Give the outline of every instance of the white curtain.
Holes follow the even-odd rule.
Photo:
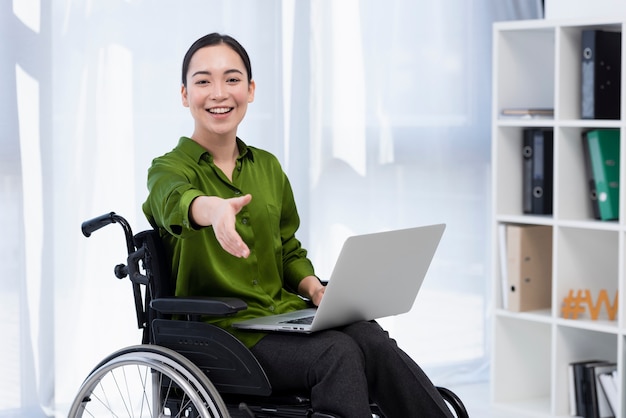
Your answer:
[[[122,229],[113,224],[85,239],[80,232],[81,221],[113,210],[127,218],[136,232],[148,227],[140,208],[146,194],[145,175],[152,158],[173,148],[179,136],[191,134],[192,120],[180,102],[180,66],[185,49],[201,35],[217,30],[237,37],[250,53],[258,92],[239,135],[247,142],[277,154],[293,183],[303,223],[300,236],[323,278],[328,276],[344,237],[353,234],[439,222],[449,224],[415,308],[408,314],[382,322],[439,385],[486,378],[488,351],[488,274],[490,50],[491,21],[519,16],[518,6],[505,8],[500,1],[324,0],[234,0],[92,0],[88,2],[17,0],[0,2],[0,76],[4,106],[0,118],[0,218],[5,222],[0,245],[0,333],[5,341],[0,347],[0,416],[64,416],[76,389],[94,365],[114,350],[140,342],[129,282],[114,279],[113,266],[126,260]]]

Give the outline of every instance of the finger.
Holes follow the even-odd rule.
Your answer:
[[[250,255],[250,251],[246,244],[242,242],[242,243],[232,246],[230,246],[230,250],[228,252],[232,255],[239,258],[246,258]]]
[[[230,233],[216,234],[218,241],[224,250],[236,257],[241,257],[246,258],[250,255],[250,251],[248,247],[236,231],[231,231]]]
[[[250,203],[252,197],[250,194],[246,194],[246,195],[236,198],[231,199],[231,202],[236,213],[240,212],[243,207]]]

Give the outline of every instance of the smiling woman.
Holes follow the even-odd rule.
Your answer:
[[[235,159],[239,152],[235,143],[238,127],[246,113],[248,104],[254,100],[255,83],[248,74],[249,62],[244,63],[244,57],[223,41],[220,35],[212,34],[200,39],[192,48],[195,52],[183,67],[187,69],[182,88],[182,97],[183,105],[189,108],[195,122],[191,138],[210,152],[216,165],[221,168],[228,178],[232,179]]]
[[[165,255],[171,262],[170,276],[177,296],[238,298],[246,303],[247,309],[227,317],[207,317],[206,321],[230,333],[250,349],[263,368],[274,392],[295,391],[309,394],[313,412],[336,416],[354,417],[371,415],[370,402],[374,401],[386,416],[411,416],[416,410],[432,418],[452,416],[440,393],[422,370],[375,321],[358,321],[304,335],[241,330],[232,326],[233,322],[302,310],[308,306],[306,299],[317,305],[324,299],[325,287],[315,275],[314,268],[297,236],[300,221],[290,183],[276,157],[268,152],[245,144],[237,135],[237,130],[254,95],[255,82],[246,78],[247,55],[232,48],[238,42],[228,36],[215,33],[202,37],[192,45],[187,72],[182,90],[183,104],[190,108],[195,128],[190,138],[182,137],[174,150],[155,159],[148,172],[149,195],[143,206],[144,213],[163,243]]]

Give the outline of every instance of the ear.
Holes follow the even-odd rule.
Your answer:
[[[187,94],[187,90],[184,84],[182,84],[181,87],[181,95],[182,103],[184,107],[189,107],[189,104]]]
[[[249,82],[248,97],[248,103],[252,103],[254,101],[254,97],[256,85],[253,79]]]

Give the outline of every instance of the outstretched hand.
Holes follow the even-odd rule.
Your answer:
[[[236,216],[241,210],[245,206],[251,201],[252,197],[250,194],[240,197],[227,199],[223,199],[220,204],[216,205],[213,215],[212,225],[216,237],[223,249],[235,257],[246,258],[250,255],[250,250],[241,237],[237,232],[235,228]]]
[[[250,255],[250,250],[236,230],[235,226],[236,222],[236,215],[251,201],[252,196],[248,194],[240,197],[225,199],[213,196],[202,196],[195,199],[191,207],[191,214],[194,221],[201,226],[212,226],[216,239],[225,251],[236,257],[242,258],[246,258]]]

